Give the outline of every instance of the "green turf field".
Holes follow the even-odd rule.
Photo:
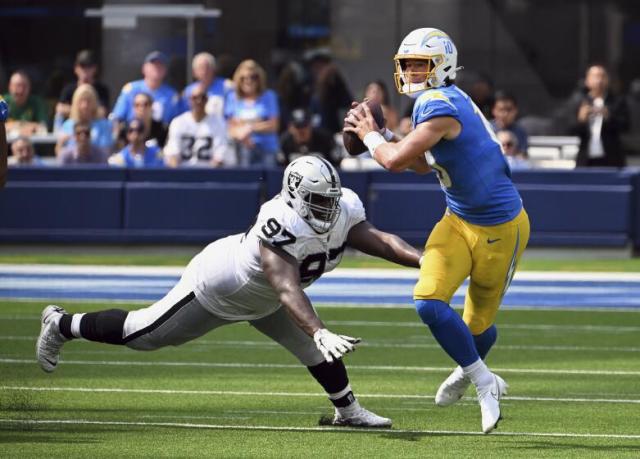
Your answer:
[[[223,328],[185,346],[146,353],[88,342],[72,342],[65,346],[62,363],[53,375],[44,374],[34,361],[34,346],[42,303],[3,301],[0,310],[0,457],[14,458],[57,457],[355,457],[640,457],[640,344],[640,312],[558,311],[503,311],[498,315],[499,341],[487,362],[511,384],[510,394],[503,402],[504,419],[495,434],[481,436],[479,407],[471,397],[448,409],[435,408],[432,397],[451,364],[410,309],[318,308],[321,315],[333,330],[364,337],[364,345],[346,360],[353,388],[365,407],[395,420],[391,431],[362,431],[318,426],[318,420],[332,410],[311,376],[288,354],[245,324]],[[69,304],[69,311],[100,309],[105,306]]]

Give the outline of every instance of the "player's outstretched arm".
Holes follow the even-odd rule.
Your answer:
[[[420,260],[422,253],[394,234],[384,232],[377,229],[369,221],[364,221],[351,228],[347,238],[347,242],[350,246],[367,254],[382,258],[401,265],[412,267],[420,268]]]
[[[262,267],[268,280],[278,295],[281,303],[287,310],[296,323],[311,337],[318,329],[325,328],[322,322],[315,312],[309,299],[302,289],[297,262],[294,258],[283,250],[261,242],[260,248]]]
[[[316,346],[322,353],[326,361],[330,363],[340,358],[348,352],[353,351],[360,339],[344,335],[339,335],[327,330],[322,322],[315,312],[307,296],[302,289],[299,274],[298,265],[295,259],[281,249],[261,243],[260,248],[263,270],[267,278],[279,296],[279,300],[293,319],[309,336],[313,337]]]

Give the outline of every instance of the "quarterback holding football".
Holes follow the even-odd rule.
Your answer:
[[[414,289],[414,301],[417,312],[441,346],[458,366],[442,384],[436,394],[436,405],[449,406],[461,398],[471,383],[475,385],[481,410],[483,432],[489,433],[496,427],[501,417],[499,399],[508,390],[505,381],[490,371],[483,361],[498,337],[494,320],[503,297],[511,282],[518,262],[529,240],[530,226],[521,198],[511,179],[511,172],[491,126],[471,98],[453,83],[458,70],[457,50],[449,35],[433,27],[413,30],[404,38],[394,58],[396,70],[394,77],[398,91],[415,99],[412,117],[413,130],[398,142],[380,132],[366,104],[362,112],[351,110],[345,120],[345,131],[356,133],[380,165],[391,172],[411,169],[421,173],[435,171],[445,195],[447,207],[445,214],[431,232],[427,240],[419,280]],[[468,276],[470,280],[462,318],[449,306],[453,294]],[[415,203],[417,208],[428,203]]]
[[[37,360],[44,371],[53,372],[58,364],[60,350],[67,341],[80,338],[88,340],[126,346],[138,350],[153,350],[169,345],[176,346],[197,338],[219,327],[244,320],[292,353],[322,386],[336,409],[332,424],[369,427],[390,427],[391,420],[377,415],[361,407],[351,389],[342,357],[353,349],[360,339],[334,333],[327,329],[316,313],[303,289],[339,264],[346,246],[410,267],[419,267],[421,253],[398,237],[378,230],[367,221],[363,204],[354,192],[342,187],[338,174],[330,163],[318,157],[304,156],[292,162],[285,170],[280,194],[263,204],[254,224],[243,234],[236,234],[213,242],[191,260],[179,281],[167,295],[149,307],[129,312],[117,309],[88,313],[71,314],[53,304],[43,309],[41,332],[36,345]]]

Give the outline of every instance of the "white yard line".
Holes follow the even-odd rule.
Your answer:
[[[45,392],[116,393],[179,395],[209,395],[279,397],[321,397],[326,398],[326,394],[319,392],[286,392],[252,391],[208,390],[151,389],[117,388],[80,387],[46,387],[24,386],[0,386],[0,390],[7,390]],[[508,401],[557,402],[576,403],[603,403],[626,404],[640,404],[640,399],[595,398],[575,397],[571,398],[563,397],[540,397],[506,396],[501,399]],[[372,394],[360,393],[357,397],[367,398],[426,400],[432,401],[435,395],[431,394],[414,395],[410,394],[390,394],[376,393]],[[475,397],[464,397],[464,400],[475,401]]]
[[[194,367],[217,368],[244,368],[253,369],[257,368],[280,369],[300,369],[300,364],[243,363],[235,362],[194,362],[140,361],[124,361],[112,360],[106,361],[94,360],[71,360],[61,359],[61,365],[87,365],[161,367]],[[640,376],[640,371],[624,370],[578,370],[556,369],[537,369],[491,368],[498,373],[523,374],[538,374],[612,376]],[[359,365],[349,365],[349,370],[364,370],[402,372],[451,372],[451,367],[398,366],[392,365]],[[13,364],[36,364],[36,360],[28,359],[20,359],[0,358],[0,363]]]
[[[101,421],[81,419],[46,419],[32,420],[10,419],[0,419],[1,423],[7,423],[29,425],[59,425],[63,424],[70,425],[130,426],[137,427],[171,427],[195,429],[261,431],[332,432],[348,432],[371,433],[400,434],[415,434],[463,436],[483,436],[481,432],[466,431],[395,429],[382,429],[335,427],[328,426],[317,427],[281,426],[257,425],[249,426],[243,425],[198,424],[194,423],[162,422],[120,421]],[[624,434],[613,434],[605,433],[601,434],[557,432],[511,432],[495,431],[490,435],[497,436],[512,436],[571,438],[596,438],[634,440],[640,439],[640,435]]]
[[[640,347],[585,346],[555,345],[515,345],[501,344],[494,350],[516,350],[539,351],[547,351],[554,352],[559,351],[582,352],[640,352]],[[217,340],[199,339],[192,342],[192,346],[198,345],[203,346],[234,347],[265,348],[281,349],[279,344],[271,341],[229,340]],[[358,347],[378,348],[393,349],[393,348],[404,349],[441,349],[441,345],[434,343],[387,343],[366,339]],[[87,351],[74,349],[65,351],[66,353],[83,354],[115,354],[120,353],[121,349],[115,348],[110,351]],[[36,341],[37,336],[0,336],[0,341]]]

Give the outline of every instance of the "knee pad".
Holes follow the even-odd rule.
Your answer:
[[[451,307],[446,303],[440,300],[430,300],[415,300],[415,308],[423,322],[427,325],[435,325],[449,318],[452,313],[455,313]]]

